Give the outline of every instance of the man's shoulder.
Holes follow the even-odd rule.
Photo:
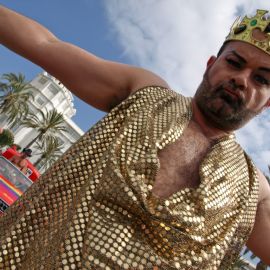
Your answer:
[[[172,96],[181,98],[186,99],[191,99],[191,97],[187,97],[185,96],[179,91],[172,89],[172,88],[161,85],[151,85],[149,84],[136,89],[131,93],[128,98],[130,97],[139,96],[150,95],[152,94],[158,96],[159,93],[162,93],[162,96]]]

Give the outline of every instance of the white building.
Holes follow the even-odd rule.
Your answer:
[[[70,91],[59,81],[50,75],[46,72],[42,72],[42,73],[35,77],[30,83],[33,87],[31,91],[34,97],[33,101],[29,102],[30,106],[29,107],[30,111],[36,113],[40,110],[45,111],[45,110],[49,111],[55,108],[59,112],[63,114],[65,121],[65,125],[68,131],[69,132],[61,132],[59,140],[63,143],[64,147],[62,150],[63,153],[75,142],[85,133],[71,120],[71,117],[75,115],[76,111],[74,108],[73,97]],[[39,134],[32,129],[20,126],[19,124],[10,129],[13,131],[15,138],[15,143],[20,145],[20,146],[24,147]],[[10,127],[9,126],[6,121],[7,117],[6,115],[0,115],[0,126],[6,128]],[[35,154],[34,144],[31,148],[33,152],[33,156],[29,159],[33,164],[39,157],[39,155]]]

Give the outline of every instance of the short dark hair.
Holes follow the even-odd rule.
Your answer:
[[[218,57],[221,55],[225,48],[228,43],[229,42],[224,42],[220,48],[217,54],[217,58]]]
[[[32,150],[29,148],[24,148],[22,151],[22,153],[26,154],[29,158],[30,157],[32,156]]]

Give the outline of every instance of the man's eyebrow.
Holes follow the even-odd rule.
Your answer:
[[[270,68],[264,67],[259,67],[258,69],[261,71],[269,72],[270,74]]]
[[[246,63],[248,62],[240,55],[234,50],[233,50],[229,52],[233,53],[241,62]],[[270,68],[266,67],[259,67],[258,69],[261,71],[269,72],[270,74]]]
[[[248,62],[240,55],[234,50],[231,51],[241,62],[246,63]]]

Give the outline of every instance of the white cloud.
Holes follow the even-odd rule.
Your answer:
[[[257,8],[266,9],[270,10],[270,2],[263,0],[228,0],[224,1],[208,0],[201,1],[193,0],[149,0],[145,1],[139,0],[111,0],[105,2],[108,17],[112,26],[113,33],[117,35],[118,40],[123,49],[123,53],[135,64],[149,69],[157,73],[168,81],[172,88],[186,95],[192,96],[201,80],[204,69],[209,56],[216,54],[225,37],[228,33],[231,25],[239,13],[253,14]],[[267,163],[270,163],[270,136],[267,136],[267,131],[270,125],[269,117],[266,113],[261,119],[257,119],[253,121],[243,129],[237,133],[238,140],[253,158],[258,166],[265,171],[267,170]]]

